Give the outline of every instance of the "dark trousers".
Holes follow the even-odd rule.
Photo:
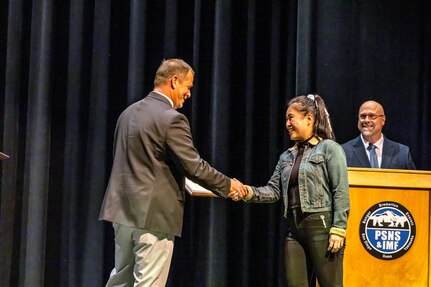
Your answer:
[[[287,286],[302,287],[315,286],[315,276],[321,287],[336,286],[343,286],[343,263],[344,247],[336,253],[331,253],[327,251],[329,235],[329,231],[332,225],[332,212],[323,212],[303,214],[299,208],[289,211],[287,222],[288,222],[288,235],[285,242],[285,265]]]

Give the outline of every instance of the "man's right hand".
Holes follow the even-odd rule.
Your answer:
[[[247,195],[248,191],[246,187],[239,181],[235,178],[231,179],[231,185],[230,192],[228,196],[234,200],[235,201],[241,200],[243,198]]]

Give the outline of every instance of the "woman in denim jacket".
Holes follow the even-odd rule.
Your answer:
[[[286,126],[291,140],[295,141],[295,145],[283,153],[280,157],[274,172],[266,186],[258,187],[247,186],[248,192],[244,200],[248,202],[268,203],[277,201],[282,195],[284,204],[284,215],[287,219],[288,232],[285,244],[285,265],[287,286],[308,286],[315,281],[315,275],[321,287],[332,286],[343,286],[343,258],[347,221],[350,207],[346,160],[343,149],[335,140],[328,113],[323,100],[319,95],[297,96],[289,102],[286,114]]]

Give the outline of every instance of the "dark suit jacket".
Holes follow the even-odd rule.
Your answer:
[[[200,157],[193,144],[189,123],[186,117],[172,108],[168,100],[156,92],[151,92],[146,98],[129,106],[120,116],[117,123],[114,139],[114,155],[112,169],[104,200],[102,205],[99,219],[109,221],[131,227],[180,236],[182,228],[185,196],[185,176],[217,194],[224,197],[228,194],[230,187],[230,178],[219,172]]]
[[[392,141],[385,137],[383,145],[382,156],[381,168],[388,169],[416,169],[415,165],[413,161],[408,146]],[[341,145],[346,153],[347,165],[349,167],[356,167],[371,168],[370,163],[364,146],[360,136],[347,142]]]

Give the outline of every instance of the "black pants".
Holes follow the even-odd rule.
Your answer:
[[[343,263],[344,247],[340,249],[337,253],[331,253],[327,251],[329,235],[329,231],[332,224],[332,212],[323,212],[303,214],[299,208],[288,211],[288,233],[285,244],[285,265],[287,286],[301,287],[315,286],[315,275],[321,287],[336,286],[343,286]]]

